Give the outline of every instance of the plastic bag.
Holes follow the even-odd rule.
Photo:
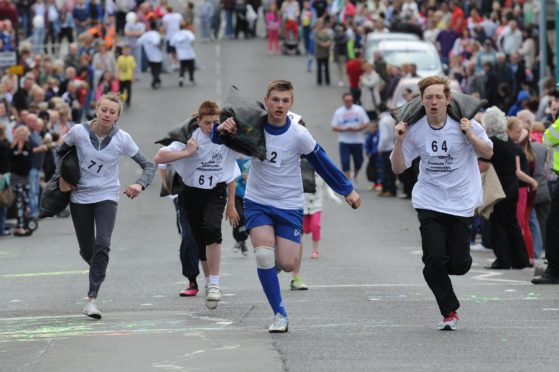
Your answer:
[[[453,119],[459,122],[463,118],[472,119],[477,113],[487,102],[486,100],[481,100],[475,97],[463,94],[456,91],[451,91],[451,101],[447,109],[448,115]],[[403,121],[410,125],[414,124],[426,114],[420,96],[417,96],[409,102],[395,109],[390,110],[391,115],[396,121],[396,123]]]
[[[42,218],[55,216],[65,210],[70,201],[70,192],[62,192],[59,187],[58,180],[59,182],[59,177],[52,177],[47,183],[44,187],[43,191],[41,195],[39,213],[38,217]]]
[[[235,135],[221,134],[220,138],[224,145],[225,145],[233,150],[248,156],[257,158],[263,161],[266,159],[266,148],[264,130],[264,124],[267,118],[267,111],[265,107],[261,102],[251,99],[242,96],[236,86],[231,86],[228,96],[223,106],[221,114],[221,122],[225,121],[228,117],[233,117],[237,126],[237,131]]]
[[[78,185],[80,177],[80,167],[76,146],[71,146],[66,150],[57,152],[61,157],[60,172],[60,176],[68,183],[74,187]]]

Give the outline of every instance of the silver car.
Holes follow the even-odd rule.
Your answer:
[[[388,65],[402,66],[404,64],[409,64],[414,63],[417,67],[417,74],[422,77],[437,75],[444,76],[443,68],[440,59],[439,54],[434,46],[430,43],[418,40],[409,40],[405,41],[399,40],[387,40],[379,43],[378,47]]]
[[[373,61],[373,54],[376,49],[378,49],[379,44],[384,41],[395,41],[399,40],[412,41],[416,41],[420,40],[417,35],[408,33],[390,33],[376,32],[372,32],[367,34],[366,41],[364,49],[364,56],[367,61]]]

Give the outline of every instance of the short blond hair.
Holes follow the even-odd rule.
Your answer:
[[[290,82],[286,80],[271,80],[268,85],[266,97],[270,97],[271,92],[275,90],[276,91],[289,91],[291,94],[293,100],[294,97],[294,88],[291,82]]]

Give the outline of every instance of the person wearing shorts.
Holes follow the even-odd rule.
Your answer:
[[[290,273],[300,264],[302,224],[303,218],[303,188],[300,165],[300,156],[305,156],[314,168],[336,192],[343,195],[350,206],[357,209],[360,204],[360,197],[344,174],[338,169],[304,126],[298,124],[299,118],[289,118],[288,113],[293,104],[294,90],[291,82],[283,80],[274,80],[269,83],[264,102],[268,112],[264,129],[266,144],[266,158],[262,160],[253,159],[248,178],[244,204],[246,225],[253,246],[259,280],[274,314],[274,320],[268,331],[272,333],[288,332],[288,317],[282,299],[276,267]],[[234,118],[228,118],[220,124],[215,124],[212,131],[212,142],[221,143],[220,135],[235,135],[237,128]]]
[[[218,145],[211,142],[210,137],[213,123],[219,122],[220,108],[214,101],[204,101],[198,109],[198,128],[194,130],[190,139],[185,143],[175,141],[159,150],[155,157],[155,163],[173,163],[176,171],[180,176],[184,184],[184,189],[179,195],[179,201],[195,241],[197,245],[188,245],[198,247],[198,259],[202,262],[202,266],[206,279],[205,299],[207,308],[213,310],[217,308],[218,303],[222,297],[222,292],[220,286],[220,267],[222,234],[221,227],[224,211],[227,205],[227,217],[234,226],[238,223],[238,215],[234,207],[235,185],[234,181],[241,173],[235,161],[239,154],[222,145]],[[200,273],[196,264],[191,273],[183,273],[190,281],[189,289],[197,290],[196,276]]]
[[[365,140],[364,131],[369,125],[370,121],[364,109],[360,106],[353,103],[353,96],[348,92],[343,94],[343,106],[337,109],[333,116],[331,124],[334,131],[339,133],[339,147],[342,170],[348,179],[352,177],[355,186],[358,174],[362,166],[364,158],[363,151],[363,147]],[[352,158],[353,160],[353,175],[350,164]]]

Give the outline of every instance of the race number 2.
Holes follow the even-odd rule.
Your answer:
[[[278,148],[267,148],[266,160],[271,166],[275,167],[279,167],[281,166],[282,158],[282,150]]]

